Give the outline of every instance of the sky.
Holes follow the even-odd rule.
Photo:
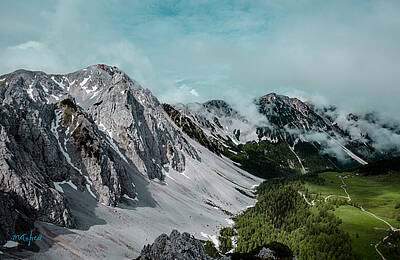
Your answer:
[[[311,101],[319,105],[334,104],[348,111],[357,112],[376,111],[385,116],[399,119],[400,79],[400,1],[354,1],[350,0],[318,1],[307,0],[291,1],[258,1],[198,0],[178,1],[76,0],[9,1],[3,0],[0,4],[1,13],[0,20],[0,75],[21,68],[44,71],[48,73],[66,73],[78,70],[93,64],[103,63],[118,66],[144,87],[149,89],[163,102],[174,103],[201,102],[211,99],[224,99],[238,106],[245,106],[255,97],[274,92]]]

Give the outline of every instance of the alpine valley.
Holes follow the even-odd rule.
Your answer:
[[[302,259],[397,259],[400,254],[400,223],[399,166],[400,146],[390,139],[400,138],[400,125],[381,118],[375,113],[359,114],[345,113],[334,106],[321,107],[302,100],[273,93],[254,98],[255,117],[222,100],[211,100],[204,103],[163,104],[149,91],[116,67],[99,64],[66,75],[52,75],[37,71],[18,70],[0,77],[0,246],[0,259]],[[15,234],[28,234],[31,230],[42,239],[29,242],[12,240]]]

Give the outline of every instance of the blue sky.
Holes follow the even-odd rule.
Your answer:
[[[19,68],[41,70],[51,73],[65,73],[77,70],[92,64],[103,63],[118,66],[152,92],[162,101],[173,103],[180,102],[203,101],[213,98],[224,98],[236,104],[245,106],[253,97],[273,92],[291,95],[321,103],[333,103],[354,111],[376,110],[396,116],[400,91],[400,1],[313,1],[309,0],[289,1],[230,1],[218,0],[168,1],[76,0],[66,1],[44,0],[40,1],[1,1],[0,34],[0,74],[6,73]]]

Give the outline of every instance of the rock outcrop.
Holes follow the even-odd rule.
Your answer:
[[[196,239],[188,233],[180,233],[176,230],[173,230],[170,235],[163,234],[156,238],[153,244],[144,246],[137,260],[211,260],[215,259],[206,254],[204,247],[201,241]],[[277,242],[273,242],[263,247],[258,247],[248,253],[229,253],[216,258],[223,260],[232,260],[275,259],[297,259],[286,245]]]
[[[203,244],[198,240],[193,237],[187,233],[180,233],[176,230],[173,230],[170,235],[163,234],[156,238],[153,244],[144,246],[141,252],[141,255],[136,259],[141,260],[165,260],[169,259],[180,260],[213,260],[205,252]]]

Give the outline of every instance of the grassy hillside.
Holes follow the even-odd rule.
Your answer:
[[[309,205],[310,202],[305,200],[303,196],[308,196],[308,192],[303,185],[306,179],[316,182],[324,181],[317,176],[296,175],[287,178],[271,179],[264,182],[258,188],[258,201],[255,207],[249,209],[235,218],[235,223],[233,233],[237,235],[235,252],[242,253],[246,253],[250,252],[256,248],[274,242],[285,244],[297,255],[298,259],[355,259],[351,244],[349,235],[340,228],[341,220],[332,213],[335,207],[332,203],[323,204],[313,207]],[[225,235],[224,239],[228,240]]]
[[[319,175],[326,180],[323,185],[306,182],[305,186],[314,197],[317,193],[320,198],[325,198],[329,196],[328,201],[339,196],[347,197],[342,185],[342,180],[339,176],[343,177],[343,181],[346,185],[345,187],[351,199],[349,203],[355,206],[345,205],[341,206],[334,211],[334,214],[342,220],[341,229],[349,233],[351,238],[354,251],[356,255],[363,259],[380,259],[374,245],[378,244],[383,238],[389,234],[389,226],[382,221],[385,220],[391,225],[396,228],[400,228],[400,173],[393,173],[371,176],[364,176],[358,173],[346,173],[326,172]],[[392,258],[390,257],[390,251],[395,251],[394,245],[392,248],[386,246],[386,243],[382,243],[377,247],[380,252],[387,251],[389,256],[385,255],[386,259],[398,259],[399,255]],[[374,214],[382,220],[380,220],[367,212]],[[360,207],[366,210],[361,211]]]
[[[232,145],[230,148],[225,148],[223,154],[241,165],[241,168],[259,177],[266,179],[304,173],[303,171],[310,172],[332,168],[332,165],[327,158],[325,158],[319,154],[317,150],[310,144],[299,142],[295,147],[295,154],[290,148],[287,142],[281,140],[276,143],[272,143],[266,140],[258,142],[248,142],[245,144],[240,144],[237,146]],[[301,160],[301,165],[296,155],[297,154]]]
[[[232,229],[221,231],[222,248],[224,252],[232,249],[231,237],[235,237],[237,246],[234,251],[240,253],[247,253],[256,248],[274,242],[284,243],[296,254],[299,259],[383,259],[380,255],[388,259],[400,259],[400,172],[395,172],[391,170],[379,175],[363,175],[358,171],[345,173],[328,172],[300,175],[294,175],[283,178],[268,179],[257,188],[258,202],[254,207],[250,208],[235,218],[235,224]]]

